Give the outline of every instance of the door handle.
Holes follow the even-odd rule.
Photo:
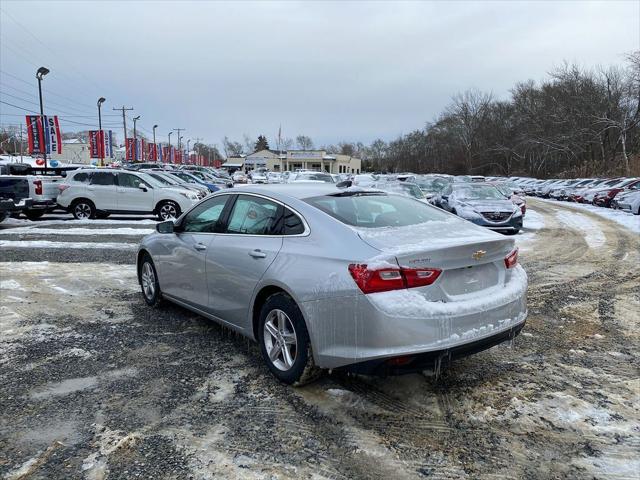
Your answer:
[[[256,249],[249,252],[247,253],[251,256],[255,258],[265,258],[267,254],[258,249]]]
[[[204,251],[207,249],[206,245],[205,245],[201,243],[198,243],[194,244],[194,249],[198,250],[199,251]]]

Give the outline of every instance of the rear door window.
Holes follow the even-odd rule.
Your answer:
[[[109,186],[113,186],[115,183],[115,175],[111,172],[94,172],[91,176],[91,185]]]
[[[75,182],[82,183],[89,183],[90,180],[92,175],[92,172],[80,172],[76,174],[75,174],[73,178],[74,183]]]

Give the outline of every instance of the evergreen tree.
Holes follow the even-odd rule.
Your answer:
[[[254,151],[268,150],[269,146],[267,138],[263,135],[259,135],[257,142],[255,144]]]

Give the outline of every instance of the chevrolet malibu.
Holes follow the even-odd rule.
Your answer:
[[[518,263],[518,253],[513,240],[478,226],[415,199],[381,191],[316,184],[289,184],[240,187],[210,195],[176,220],[157,224],[157,232],[144,238],[137,254],[138,277],[146,304],[157,307],[163,298],[218,322],[258,342],[265,364],[278,379],[288,384],[303,384],[315,378],[324,369],[344,369],[371,374],[391,374],[437,368],[455,358],[471,354],[513,338],[523,327],[526,316],[527,275]]]

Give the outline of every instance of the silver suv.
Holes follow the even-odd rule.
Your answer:
[[[76,219],[106,218],[113,213],[126,214],[157,215],[160,220],[176,218],[199,200],[197,193],[178,186],[166,186],[146,173],[127,170],[101,169],[81,169],[67,176],[66,180],[58,187],[60,191],[57,200],[58,204],[73,214]]]

